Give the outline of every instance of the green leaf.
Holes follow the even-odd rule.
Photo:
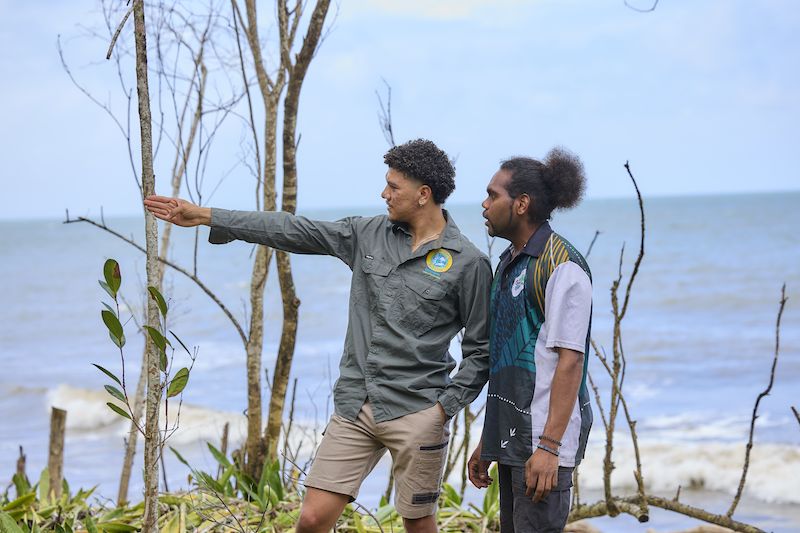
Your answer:
[[[156,287],[150,286],[149,285],[148,290],[151,296],[156,302],[160,312],[165,317],[167,313],[168,307],[163,297]]]
[[[5,511],[10,511],[14,509],[25,507],[34,502],[36,498],[36,492],[30,492],[14,500],[6,505],[0,510]]]
[[[121,533],[134,532],[141,528],[121,522],[114,521],[112,522],[101,522],[97,524],[97,527],[106,532],[111,533]]]
[[[104,387],[106,391],[110,394],[115,398],[123,402],[127,402],[126,401],[124,394],[118,389],[117,388],[110,385],[105,385]]]
[[[88,533],[99,533],[98,529],[94,521],[91,516],[87,514],[87,515],[84,521],[84,524],[86,528]]]
[[[131,419],[131,418],[130,414],[118,406],[111,402],[107,402],[107,406],[113,411],[124,418]]]
[[[231,497],[235,496],[235,490],[232,483],[229,482],[236,467],[232,464],[225,468],[222,474],[219,479],[219,483],[225,488],[225,495]]]
[[[109,286],[105,281],[99,280],[98,281],[98,282],[103,289],[107,292],[112,299],[116,301],[116,294]]]
[[[18,474],[13,474],[12,481],[15,487],[16,493],[18,497],[22,495],[26,494],[32,490],[29,480],[28,481],[27,476]]]
[[[167,392],[167,397],[173,397],[181,393],[187,385],[189,378],[189,371],[185,366],[177,372],[169,384]]]
[[[162,352],[166,350],[166,346],[171,345],[169,342],[162,334],[159,330],[150,326],[144,326],[144,328],[148,333],[150,337],[153,342]]]
[[[207,443],[207,446],[210,451],[212,455],[217,461],[221,465],[224,467],[230,467],[231,465],[230,461],[215,447],[211,443]]]
[[[108,310],[113,314],[116,316],[117,316],[117,312],[115,309],[105,302],[102,302],[102,303],[105,307]]]
[[[213,492],[218,493],[223,493],[223,488],[212,476],[205,472],[199,471],[195,471],[201,486],[205,488],[209,489]]]
[[[50,479],[49,470],[46,466],[41,472],[40,479],[38,484],[38,488],[40,504],[45,506],[50,503]]]
[[[107,376],[121,386],[122,385],[120,380],[112,373],[103,367],[97,364],[92,364]]]
[[[159,368],[161,371],[166,373],[168,364],[168,360],[165,352],[160,350],[159,355]]]
[[[102,318],[109,331],[110,336],[113,342],[120,348],[124,345],[124,337],[123,328],[119,320],[115,314],[107,310],[103,310],[101,313]]]
[[[170,446],[170,450],[174,453],[179,461],[189,468],[193,470],[192,468],[183,456],[174,448]]]
[[[10,517],[7,513],[0,512],[0,532],[5,533],[24,533],[22,529],[18,526],[15,520]]]
[[[103,269],[105,281],[114,294],[113,298],[116,298],[116,294],[121,286],[121,274],[118,262],[112,259],[108,259],[105,263]]]

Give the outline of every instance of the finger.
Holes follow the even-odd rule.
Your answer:
[[[546,480],[546,476],[540,475],[538,477],[538,481],[535,492],[534,491],[533,502],[535,503],[539,502],[544,497]]]
[[[161,211],[151,211],[153,210],[149,211],[157,218],[161,220],[168,221],[169,221],[169,218],[167,214]]]
[[[541,477],[545,480],[543,481],[541,493],[539,497],[539,501],[547,497],[547,496],[556,485],[556,474],[552,473],[549,473]]]
[[[526,477],[526,496],[531,497],[533,496],[537,485],[538,479],[536,475],[532,473],[528,473]]]
[[[163,203],[167,203],[171,201],[172,200],[176,200],[175,198],[157,195],[151,195],[147,197],[146,196],[145,201],[150,201]]]

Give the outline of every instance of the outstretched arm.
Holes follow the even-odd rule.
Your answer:
[[[231,211],[223,209],[201,207],[184,200],[153,195],[145,199],[144,203],[147,209],[159,219],[186,227],[205,225],[211,226],[209,241],[213,244],[222,244],[237,240],[266,245],[276,249],[294,253],[329,255],[339,258],[352,268],[355,250],[357,217],[346,218],[335,222],[316,221],[279,211]]]

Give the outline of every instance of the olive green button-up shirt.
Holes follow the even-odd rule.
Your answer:
[[[332,255],[344,261],[352,270],[348,325],[338,379],[334,391],[335,413],[349,420],[355,420],[363,404],[369,400],[376,422],[388,421],[441,403],[447,415],[452,417],[476,397],[488,379],[488,328],[489,297],[492,275],[489,259],[463,236],[446,211],[447,226],[439,238],[412,251],[412,236],[404,225],[391,222],[386,216],[345,218],[334,222],[315,221],[282,212],[249,212],[212,209],[210,243],[221,244],[237,239],[295,253]],[[464,327],[465,331],[461,345],[463,358],[457,373],[450,379],[455,363],[449,352],[450,341]]]

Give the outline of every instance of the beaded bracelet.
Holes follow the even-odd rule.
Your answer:
[[[540,443],[538,445],[537,443],[537,448],[545,451],[557,457],[559,456],[559,452],[556,450]]]
[[[561,442],[553,438],[549,437],[545,435],[540,435],[537,437],[541,440],[543,440],[548,441],[560,447],[562,444]]]

